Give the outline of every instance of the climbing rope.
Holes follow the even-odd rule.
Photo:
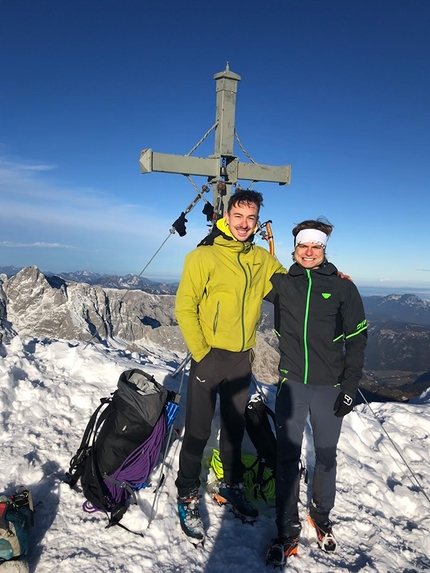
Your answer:
[[[189,156],[193,153],[208,136],[217,126],[218,124],[218,120],[206,133],[200,140],[186,155]]]
[[[234,130],[234,134],[237,141],[242,151],[246,156],[253,164],[258,165],[258,164],[250,155],[245,149],[238,135],[236,130]]]

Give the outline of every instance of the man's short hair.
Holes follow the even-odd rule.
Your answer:
[[[245,190],[241,189],[232,194],[228,202],[227,211],[229,213],[233,206],[244,204],[256,204],[259,211],[263,204],[263,195],[259,192],[248,189]]]

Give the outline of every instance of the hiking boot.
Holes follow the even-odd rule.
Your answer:
[[[292,555],[296,555],[298,552],[298,537],[280,536],[272,540],[271,544],[268,548],[266,556],[266,565],[270,565],[274,568],[278,567],[281,568],[285,565],[287,558]]]
[[[337,543],[332,531],[332,524],[330,520],[323,522],[317,522],[310,517],[312,516],[308,516],[308,520],[311,526],[314,527],[317,535],[317,541],[319,546],[323,551],[328,552],[335,552],[337,548]]]
[[[182,530],[192,543],[202,544],[205,538],[205,534],[202,520],[201,519],[199,511],[199,505],[200,497],[198,494],[197,489],[185,497],[178,497],[177,503],[180,522]]]
[[[242,484],[230,485],[223,482],[219,482],[215,484],[213,496],[216,503],[229,506],[232,511],[244,522],[253,522],[258,516],[258,510],[248,501]]]

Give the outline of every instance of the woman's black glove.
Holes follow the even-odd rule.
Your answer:
[[[335,402],[334,407],[334,415],[337,417],[343,417],[352,411],[354,406],[355,394],[353,395],[341,391],[338,396]]]

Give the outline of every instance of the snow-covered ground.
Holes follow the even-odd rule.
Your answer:
[[[106,521],[103,513],[87,514],[82,511],[83,496],[62,481],[71,457],[75,453],[90,415],[102,397],[114,391],[121,371],[138,367],[155,376],[157,380],[172,389],[178,389],[181,373],[174,380],[171,375],[183,357],[171,351],[149,348],[146,356],[127,352],[119,348],[56,340],[22,339],[15,337],[10,344],[0,346],[1,455],[0,492],[12,493],[18,485],[26,485],[32,490],[37,512],[33,531],[29,563],[31,572],[92,573],[174,573],[219,573],[227,571],[250,573],[266,571],[265,560],[266,544],[275,533],[273,509],[264,506],[256,525],[243,524],[224,508],[216,506],[206,493],[202,500],[202,512],[207,531],[205,549],[195,549],[182,535],[177,519],[174,481],[177,469],[180,439],[173,444],[167,462],[169,472],[156,504],[155,518],[148,530],[147,526],[154,489],[150,487],[138,493],[138,506],[132,505],[122,521],[128,528],[145,532],[143,539],[118,528],[105,529]],[[345,419],[338,455],[338,498],[332,517],[339,542],[339,551],[332,556],[321,552],[306,524],[306,485],[302,483],[302,512],[304,526],[298,556],[289,559],[288,570],[294,572],[412,573],[430,570],[430,464],[430,396],[430,392],[407,404],[377,404],[360,406]],[[423,493],[381,427],[388,432],[423,488]],[[183,426],[185,384],[176,426]],[[274,387],[266,387],[267,396],[273,405]],[[217,416],[210,447],[216,447]],[[312,472],[312,456],[306,454],[308,469]]]

